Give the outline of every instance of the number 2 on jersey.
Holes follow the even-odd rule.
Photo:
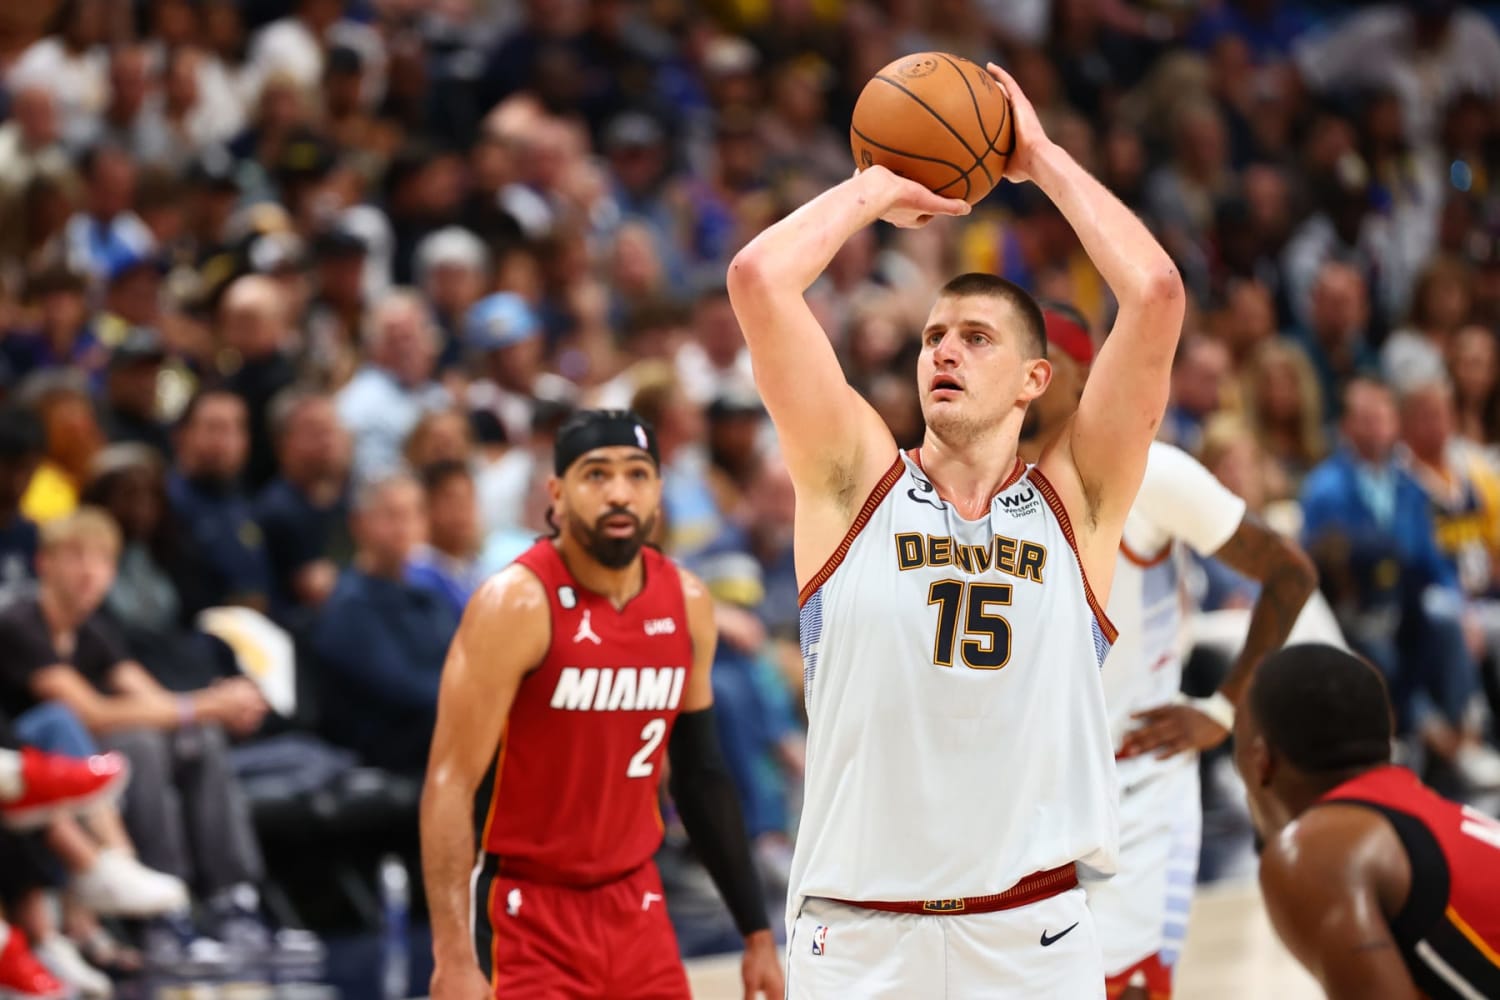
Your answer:
[[[1011,605],[1013,588],[1007,584],[971,583],[948,579],[934,582],[930,587],[928,605],[939,604],[937,628],[934,646],[934,663],[944,667],[953,667],[955,646],[965,665],[973,669],[996,670],[1007,665],[1011,651],[1011,628],[1008,619],[987,609],[993,605]],[[960,608],[965,609],[964,620],[965,638],[960,642],[957,637]]]
[[[666,729],[665,719],[655,718],[648,721],[641,731],[641,738],[645,743],[632,758],[627,768],[627,778],[648,777],[654,773],[654,766],[650,758],[663,739]]]

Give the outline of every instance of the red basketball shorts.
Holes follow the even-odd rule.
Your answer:
[[[481,968],[490,979],[496,999],[505,1000],[690,1000],[691,995],[656,867],[650,862],[621,880],[585,889],[535,882],[495,874],[488,861],[476,885],[475,945]]]

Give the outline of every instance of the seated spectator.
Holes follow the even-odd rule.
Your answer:
[[[483,579],[478,558],[482,541],[474,479],[467,465],[460,461],[442,461],[424,468],[421,474],[428,517],[428,542],[418,547],[412,557],[406,575],[408,582],[435,591],[448,601],[456,621],[461,617],[471,595]]]
[[[458,620],[449,601],[436,592],[406,582],[407,565],[427,531],[422,486],[408,474],[398,474],[374,480],[356,492],[352,520],[357,555],[352,566],[341,574],[337,587],[324,606],[313,635],[313,649],[330,696],[325,710],[324,733],[332,742],[356,751],[367,764],[416,775],[423,772],[434,725],[442,664]]]
[[[99,744],[119,751],[129,760],[134,777],[124,801],[124,822],[145,866],[172,875],[203,893],[223,927],[255,919],[254,887],[264,875],[259,847],[229,759],[227,735],[254,732],[268,707],[253,683],[240,676],[204,689],[173,695],[128,654],[121,637],[96,613],[113,583],[121,545],[119,530],[109,516],[94,508],[81,508],[75,515],[44,525],[37,562],[40,584],[38,597],[13,602],[0,616],[0,644],[9,651],[0,679],[1,709],[14,716],[52,700],[66,707]]]
[[[80,274],[58,267],[38,272],[27,281],[24,304],[35,309],[35,325],[8,331],[0,344],[0,350],[16,378],[22,378],[37,370],[72,365],[89,372],[99,369],[107,356],[106,349],[100,346],[87,323],[88,312],[87,283]]]
[[[255,502],[254,517],[264,533],[272,572],[272,609],[278,617],[285,619],[296,609],[314,610],[322,605],[335,586],[339,571],[353,555],[353,545],[348,533],[350,438],[339,421],[332,396],[290,389],[274,401],[269,411],[270,429],[279,464],[279,473],[261,492]]]
[[[430,412],[424,415],[413,428],[403,447],[403,454],[407,467],[412,470],[421,470],[442,462],[467,461],[474,450],[473,434],[469,418],[461,409],[445,409]]]
[[[1414,733],[1441,759],[1452,764],[1471,787],[1492,787],[1500,783],[1500,755],[1486,747],[1467,723],[1478,686],[1477,668],[1466,647],[1461,627],[1462,597],[1454,569],[1438,548],[1427,494],[1394,457],[1399,428],[1395,403],[1388,388],[1377,382],[1356,378],[1345,392],[1342,428],[1345,445],[1308,475],[1302,492],[1304,546],[1318,563],[1327,595],[1352,646],[1384,671],[1398,711],[1398,731]]]
[[[400,465],[402,444],[423,414],[452,404],[447,390],[433,380],[438,347],[437,334],[421,300],[408,290],[394,289],[375,307],[367,347],[369,360],[338,394],[337,407],[341,422],[354,438],[354,474],[356,481],[392,471]]]
[[[1262,345],[1253,356],[1243,378],[1241,397],[1244,413],[1254,430],[1262,450],[1275,462],[1288,490],[1295,492],[1308,472],[1328,455],[1324,421],[1325,408],[1320,383],[1304,351],[1292,341],[1274,340]],[[1280,482],[1271,486],[1273,496],[1284,497]]]
[[[158,395],[158,380],[168,355],[162,337],[153,329],[138,327],[131,330],[111,351],[104,379],[104,391],[100,409],[101,423],[110,441],[135,442],[154,448],[164,459],[170,452],[170,437],[160,415]]]
[[[540,400],[571,402],[577,394],[571,382],[544,369],[546,347],[541,317],[525,299],[513,292],[499,292],[478,300],[465,316],[464,349],[474,360],[480,375],[467,391],[466,402],[470,409],[492,411],[499,419],[510,442],[524,444],[529,438],[536,408]]]
[[[34,559],[38,543],[37,526],[21,510],[23,499],[44,452],[44,442],[41,424],[29,409],[13,406],[0,413],[0,589],[7,589],[35,578]]]
[[[1180,344],[1172,371],[1170,401],[1162,421],[1159,437],[1195,454],[1201,444],[1203,422],[1215,413],[1223,403],[1231,366],[1231,355],[1223,342],[1203,336],[1187,336]]]
[[[247,412],[243,399],[227,390],[213,389],[201,392],[189,402],[179,423],[176,439],[177,465],[168,478],[168,497],[173,518],[177,518],[206,570],[201,591],[195,596],[200,607],[237,604],[265,611],[269,605],[271,570],[262,530],[254,520],[250,502],[243,492],[240,479],[248,456]]]
[[[92,401],[84,384],[65,369],[35,377],[22,396],[31,399],[44,428],[45,455],[32,478],[22,502],[22,510],[31,520],[41,523],[69,514],[77,507],[79,491],[86,480],[90,462],[106,441],[95,417]]]
[[[237,358],[237,367],[225,378],[224,387],[239,396],[246,404],[249,450],[242,476],[244,486],[251,491],[262,487],[276,472],[276,459],[266,417],[272,399],[295,381],[296,369],[287,352],[293,332],[283,296],[274,278],[251,273],[235,280],[226,290],[219,306],[220,332],[225,347]]]

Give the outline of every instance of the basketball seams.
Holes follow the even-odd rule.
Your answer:
[[[957,130],[925,100],[904,85],[882,74],[873,78],[881,81],[905,94],[922,108],[951,135],[955,138],[969,155],[974,158],[993,188],[995,180],[983,162],[984,154],[977,153],[969,144],[964,136]],[[982,122],[980,131],[983,136]]]
[[[981,136],[985,137],[987,145],[990,147],[986,154],[993,149],[993,139],[987,135],[981,107],[974,89],[962,67],[951,57],[945,53],[940,53],[940,58],[949,63],[962,81],[971,98],[971,103],[974,109]],[[999,138],[997,132],[995,138]]]
[[[939,164],[949,168],[956,172],[958,176],[940,188],[934,189],[935,192],[945,190],[961,180],[966,183],[965,196],[970,185],[969,176],[973,169],[972,165],[967,171],[951,161],[909,152],[889,146],[872,139],[856,127],[851,125],[851,131],[868,145],[905,158]]]

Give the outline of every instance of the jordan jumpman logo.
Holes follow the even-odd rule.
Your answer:
[[[591,609],[585,609],[573,640],[576,644],[586,639],[597,645],[602,645],[602,641],[593,630],[591,626]]]

